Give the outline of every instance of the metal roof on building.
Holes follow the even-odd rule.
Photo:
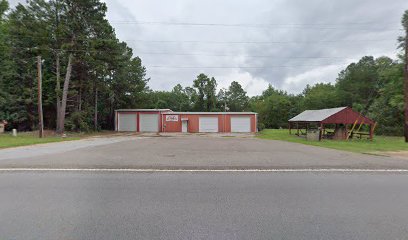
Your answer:
[[[173,111],[169,109],[119,109],[114,111],[123,112],[158,112]]]
[[[167,112],[162,114],[183,114],[187,115],[191,114],[196,115],[217,115],[221,114],[230,115],[243,115],[254,114],[258,114],[254,112]]]
[[[294,117],[289,120],[289,122],[320,122],[333,115],[347,108],[348,107],[337,107],[339,108],[334,108],[315,110],[307,110]]]
[[[114,111],[119,112],[162,112],[162,114],[182,114],[207,115],[211,115],[224,114],[229,115],[227,114],[233,115],[237,115],[244,114],[242,115],[251,114],[258,114],[254,112],[174,112],[170,109],[119,109]]]

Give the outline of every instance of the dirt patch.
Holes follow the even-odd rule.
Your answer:
[[[388,156],[404,159],[408,160],[408,151],[398,151],[394,152],[386,152],[382,154],[384,154]]]

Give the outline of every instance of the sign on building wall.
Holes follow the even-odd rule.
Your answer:
[[[178,122],[179,120],[179,116],[177,115],[166,115],[166,121],[171,122]]]

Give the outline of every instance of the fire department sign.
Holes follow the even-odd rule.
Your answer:
[[[166,115],[166,121],[171,122],[178,122],[179,120],[179,116],[177,115]]]

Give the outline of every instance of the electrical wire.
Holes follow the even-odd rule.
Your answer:
[[[340,23],[336,24],[324,23],[260,23],[262,24],[256,23],[251,24],[239,23],[235,24],[221,23],[210,23],[188,22],[171,22],[149,21],[108,21],[113,24],[124,25],[128,24],[137,25],[155,25],[178,26],[192,26],[229,27],[235,27],[258,28],[279,28],[310,29],[328,29],[332,30],[336,29],[359,30],[365,31],[368,30],[392,30],[384,26],[383,28],[367,28],[357,29],[352,27],[360,25],[374,25],[377,23]],[[333,27],[334,26],[341,26],[344,25],[349,26],[345,28]]]
[[[144,52],[132,51],[139,55],[158,55],[181,56],[195,56],[218,57],[234,57],[257,58],[262,58],[285,59],[347,59],[350,57],[340,56],[336,57],[326,56],[285,56],[263,55],[256,55],[234,54],[211,54],[199,52],[186,53],[158,52]],[[15,47],[11,47],[15,49],[30,51],[32,50],[45,51],[54,51],[65,52],[63,51],[72,52],[98,53],[125,53],[124,51],[110,50],[100,50],[78,49],[71,50],[67,49],[45,48]],[[370,54],[373,55],[381,55],[379,54]]]
[[[123,41],[126,42],[132,42],[155,43],[186,43],[199,44],[203,43],[208,44],[267,44],[265,45],[272,44],[310,44],[333,43],[337,43],[342,42],[340,43],[373,42],[377,42],[390,41],[393,39],[348,39],[338,40],[340,39],[334,40],[319,40],[297,41],[224,41],[202,40],[159,40],[137,39],[127,39],[123,40],[115,39],[91,38],[77,38],[74,40],[83,41],[92,41],[111,42],[115,42],[115,43]],[[56,39],[52,37],[48,36],[23,36],[15,34],[9,34],[5,36],[17,39],[25,38],[30,39],[49,39],[56,40]],[[73,40],[70,38],[58,38],[57,40]]]

